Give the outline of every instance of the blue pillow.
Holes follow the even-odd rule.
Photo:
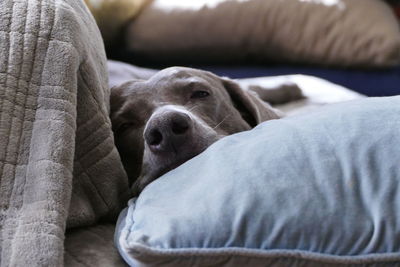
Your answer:
[[[360,100],[330,106],[310,114],[266,122],[252,130],[227,137],[217,142],[203,153],[150,184],[137,199],[131,199],[128,207],[120,216],[116,234],[116,243],[121,254],[130,265],[193,266],[348,266],[370,264],[367,266],[400,266],[400,97],[389,97]]]

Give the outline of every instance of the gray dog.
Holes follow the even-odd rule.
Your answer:
[[[162,70],[146,80],[132,80],[113,87],[111,91],[111,111],[110,115],[116,144],[129,177],[133,184],[133,189],[136,195],[148,184],[170,170],[182,164],[200,153],[217,140],[225,136],[250,129],[264,121],[281,118],[281,113],[262,100],[259,95],[266,101],[276,103],[289,101],[301,97],[301,90],[295,85],[274,90],[264,90],[258,87],[251,87],[250,91],[242,89],[236,82],[215,75],[209,72],[189,68],[173,67]]]

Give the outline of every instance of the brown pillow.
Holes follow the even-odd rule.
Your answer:
[[[400,64],[400,31],[398,22],[389,6],[382,0],[235,0],[209,0],[185,1],[155,0],[143,10],[141,14],[129,24],[126,34],[127,49],[139,58],[153,61],[204,62],[223,62],[249,60],[262,62],[277,61],[284,62],[315,63],[325,65],[374,67],[384,67]]]

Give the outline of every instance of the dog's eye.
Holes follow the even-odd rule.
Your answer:
[[[128,129],[134,126],[134,123],[130,122],[129,123],[125,123],[121,124],[119,128],[118,127],[118,132],[121,133],[125,132]]]
[[[192,99],[203,98],[207,97],[211,94],[209,92],[205,91],[196,91],[194,92],[193,92],[190,98]]]

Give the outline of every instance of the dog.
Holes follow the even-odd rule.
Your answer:
[[[282,113],[272,107],[269,103],[275,104],[291,101],[302,97],[300,89],[294,84],[284,85],[273,90],[266,90],[260,87],[252,86],[246,91],[235,81],[217,76],[210,72],[184,67],[172,67],[160,71],[145,80],[135,79],[112,87],[110,101],[110,115],[115,142],[130,181],[133,185],[132,190],[137,195],[144,187],[157,178],[194,157],[202,152],[213,143],[225,136],[244,131],[249,130],[262,122],[282,118]]]

